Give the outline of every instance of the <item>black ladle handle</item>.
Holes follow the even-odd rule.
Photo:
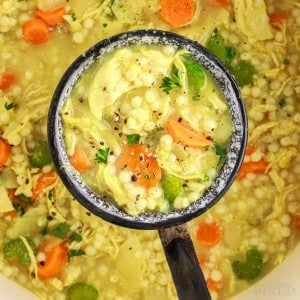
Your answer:
[[[159,229],[159,233],[162,243],[175,285],[179,299],[182,300],[210,300],[211,297],[206,284],[204,276],[200,268],[198,260],[188,230],[186,223],[183,224],[166,228]]]

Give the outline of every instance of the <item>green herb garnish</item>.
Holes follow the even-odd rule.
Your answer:
[[[11,110],[14,106],[14,104],[12,102],[8,103],[10,102],[6,102],[4,105],[5,109],[7,110]]]
[[[96,152],[95,158],[94,160],[98,163],[102,163],[107,164],[108,157],[109,151],[111,149],[107,148],[104,148],[106,149],[98,149],[97,154]]]
[[[70,260],[71,257],[77,256],[81,256],[85,254],[85,252],[83,250],[79,249],[78,250],[74,249],[70,249],[68,253],[68,259]]]
[[[82,241],[82,236],[79,234],[75,232],[73,232],[70,236],[70,240],[73,241],[79,242]]]
[[[223,145],[219,144],[215,144],[214,147],[216,155],[220,156],[220,159],[224,159],[226,157],[227,153],[227,147]]]
[[[63,240],[64,239],[65,239],[70,229],[70,225],[68,223],[64,222],[65,223],[61,223],[55,228],[51,231],[51,235],[55,236]]]
[[[178,69],[174,66],[173,65],[172,70],[170,76],[171,77],[164,77],[160,86],[165,93],[169,94],[170,91],[175,88],[181,87],[180,79],[179,77],[179,73]]]
[[[132,135],[127,135],[127,141],[129,145],[132,145],[138,143],[140,139],[140,135],[138,134],[130,134]]]
[[[16,212],[21,216],[23,216],[25,212],[25,211],[24,207],[17,203],[18,202],[13,202],[12,204]]]
[[[30,198],[24,194],[23,193],[19,195],[20,198],[23,202],[28,203],[30,202]]]

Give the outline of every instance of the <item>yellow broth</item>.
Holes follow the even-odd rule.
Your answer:
[[[245,8],[242,1],[234,0],[226,7],[217,6],[217,1],[205,0],[195,2],[198,8],[189,23],[175,29],[162,20],[159,14],[159,0],[136,1],[134,6],[128,1],[107,1],[51,0],[27,1],[5,0],[0,2],[0,66],[1,86],[4,73],[10,71],[16,76],[12,86],[0,92],[0,120],[1,138],[10,145],[10,155],[1,168],[1,217],[0,221],[1,251],[0,273],[19,283],[32,291],[42,299],[64,299],[69,287],[76,282],[85,282],[98,290],[100,299],[173,299],[177,298],[161,245],[156,231],[137,231],[111,225],[90,214],[73,199],[53,173],[53,167],[51,163],[38,167],[32,167],[32,157],[39,140],[46,141],[46,122],[48,106],[56,84],[66,68],[78,55],[100,40],[117,33],[135,29],[155,28],[174,31],[207,46],[212,36],[219,34],[223,39],[221,48],[229,49],[231,62],[227,62],[237,76],[241,77],[235,64],[240,60],[247,61],[256,71],[249,78],[239,78],[242,94],[247,108],[249,125],[249,143],[244,163],[244,171],[219,203],[202,216],[188,223],[197,253],[213,299],[226,299],[250,286],[284,261],[299,240],[300,189],[299,126],[300,121],[299,100],[299,27],[300,9],[297,1],[253,1],[257,4]],[[33,45],[23,40],[22,27],[27,20],[35,18],[37,5],[42,9],[52,9],[58,6],[64,6],[66,11],[63,23],[52,27],[48,41],[43,44]],[[47,279],[38,279],[36,267],[44,262],[46,249],[42,246],[49,238],[54,245],[63,242],[71,256],[57,275]],[[262,267],[256,278],[250,280],[238,279],[232,268],[233,261],[245,262],[246,252],[254,249],[263,257]],[[24,252],[31,255],[23,267],[16,258],[4,254],[4,245],[19,237]],[[32,201],[32,190],[36,191],[39,177],[50,172],[48,183]],[[206,239],[201,235],[203,224],[208,224],[214,238]],[[24,237],[30,239],[37,248],[37,252],[30,251],[31,247]],[[65,234],[53,238],[57,228],[65,229]],[[259,27],[256,16],[263,22]],[[122,7],[116,3],[125,3]]]

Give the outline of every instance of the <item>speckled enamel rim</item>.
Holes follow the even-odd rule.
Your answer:
[[[174,33],[156,30],[138,30],[115,35],[98,43],[80,56],[71,64],[61,79],[54,93],[50,106],[48,118],[48,142],[55,167],[62,181],[73,197],[94,214],[112,223],[123,226],[141,229],[154,229],[176,225],[186,222],[203,213],[221,198],[233,182],[243,160],[247,137],[247,119],[245,109],[237,84],[221,62],[204,47],[193,41]],[[90,189],[81,178],[79,173],[70,166],[63,137],[62,121],[60,111],[80,76],[94,63],[102,56],[113,51],[117,48],[135,44],[152,44],[171,45],[178,49],[184,49],[188,51],[202,64],[207,68],[218,83],[228,103],[231,113],[234,130],[230,143],[227,157],[216,179],[202,197],[185,209],[173,211],[166,213],[146,213],[134,216],[128,214],[104,199]]]

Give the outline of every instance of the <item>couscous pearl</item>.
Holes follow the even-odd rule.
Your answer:
[[[286,214],[284,214],[281,218],[281,222],[282,224],[287,226],[290,225],[291,221],[291,219],[290,215]]]
[[[286,226],[282,226],[280,230],[280,232],[283,238],[284,237],[289,237],[291,233],[291,231],[290,227]]]
[[[141,106],[142,102],[142,98],[137,96],[135,98],[134,96],[131,100],[131,106],[135,108],[137,108]]]
[[[218,270],[213,270],[210,275],[211,279],[217,282],[222,280],[223,277],[221,272]]]

